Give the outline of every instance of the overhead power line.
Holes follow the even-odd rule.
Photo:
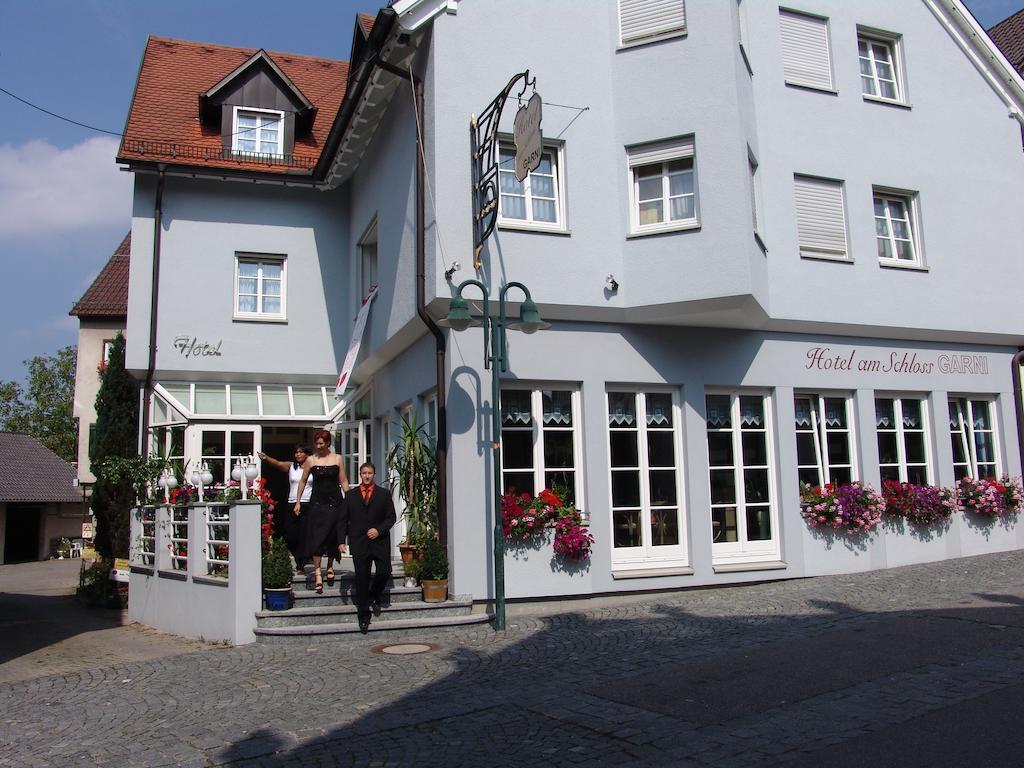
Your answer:
[[[58,114],[39,106],[20,97],[0,87],[1,92],[18,101],[34,109],[61,120],[87,129],[119,137],[123,134],[119,132],[115,132],[89,125]]]

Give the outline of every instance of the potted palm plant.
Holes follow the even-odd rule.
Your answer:
[[[429,540],[436,538],[437,518],[437,467],[434,442],[427,433],[425,425],[418,425],[414,415],[410,420],[402,419],[402,430],[399,440],[388,452],[386,462],[392,481],[397,484],[400,497],[404,505],[403,516],[406,522],[406,537],[399,547],[402,556],[403,568],[407,571],[418,550]]]
[[[274,536],[269,541],[263,552],[262,561],[262,578],[267,610],[285,610],[291,607],[292,587],[291,588],[293,571],[287,546],[283,538]]]

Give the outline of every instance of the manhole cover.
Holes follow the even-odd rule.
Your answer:
[[[411,655],[424,653],[435,650],[439,647],[433,644],[419,643],[405,643],[403,644],[397,644],[380,646],[373,649],[375,652],[392,655]]]

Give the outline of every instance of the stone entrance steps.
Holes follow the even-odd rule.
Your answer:
[[[256,613],[257,626],[255,632],[258,642],[290,642],[323,639],[359,633],[356,608],[353,601],[354,591],[351,558],[343,558],[341,566],[335,565],[336,577],[335,586],[329,587],[325,579],[322,595],[307,587],[304,575],[293,577],[293,607],[284,611],[260,611]],[[443,603],[427,603],[422,601],[420,587],[403,587],[404,578],[400,561],[392,563],[393,572],[389,591],[390,605],[383,606],[380,617],[371,617],[370,633],[400,634],[422,629],[431,629],[487,623],[493,617],[487,613],[474,611],[471,596],[451,596]]]

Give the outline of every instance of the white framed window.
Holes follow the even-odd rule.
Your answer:
[[[237,154],[278,157],[283,155],[284,113],[280,111],[235,107],[234,114],[232,141],[232,151]]]
[[[948,403],[954,472],[957,478],[970,477],[975,479],[996,478],[1000,476],[1000,464],[997,452],[993,398],[954,398],[950,397]]]
[[[426,434],[436,449],[438,437],[438,401],[436,392],[432,392],[423,396],[423,421]]]
[[[614,390],[607,392],[607,402],[612,541],[612,558],[615,565],[641,567],[653,562],[683,564],[687,561],[680,467],[680,411],[675,391]]]
[[[905,103],[904,88],[902,82],[900,60],[899,37],[875,32],[871,32],[858,28],[858,53],[863,95],[869,99],[900,103]]]
[[[539,166],[521,182],[515,178],[515,148],[510,142],[500,142],[499,147],[499,226],[508,227],[565,231],[565,212],[563,188],[563,145],[547,145],[543,147]]]
[[[699,227],[699,210],[696,177],[694,138],[689,137],[627,148],[631,209],[630,233],[636,235]]]
[[[843,181],[796,175],[794,179],[794,187],[796,218],[800,256],[804,258],[849,260]]]
[[[502,490],[535,495],[545,488],[560,492],[566,502],[575,504],[578,509],[583,510],[582,481],[580,475],[579,393],[577,388],[560,387],[502,388],[500,397]]]
[[[231,479],[231,470],[236,463],[250,459],[261,449],[262,429],[258,426],[251,426],[216,424],[190,425],[186,430],[186,441],[191,447],[187,471],[189,474],[203,463],[207,465],[213,475],[213,484],[227,484]]]
[[[286,283],[286,258],[280,255],[236,254],[234,313],[234,319],[282,320],[286,318],[285,293]]]
[[[846,396],[797,393],[794,397],[798,476],[800,482],[816,486],[832,483],[837,485],[849,483],[858,478],[853,457],[853,437],[850,399]]]
[[[926,399],[914,396],[894,397],[884,397],[875,398],[876,424],[881,481],[891,480],[922,485],[930,484],[932,475],[929,458],[929,432],[927,418]]]
[[[770,398],[766,393],[750,392],[710,392],[706,392],[706,428],[708,441],[713,565],[779,559],[780,551],[773,479],[774,452],[770,414]]]
[[[905,266],[924,266],[917,234],[917,198],[915,193],[873,188],[874,217],[878,257],[881,264]]]
[[[834,88],[829,38],[828,19],[799,12],[780,8],[779,17],[784,78],[785,84],[833,92]]]
[[[109,363],[113,345],[115,340],[113,339],[104,339],[102,345],[101,360],[98,369],[102,371],[106,369]]]
[[[360,259],[359,264],[359,282],[361,294],[357,299],[359,303],[368,295],[371,288],[378,284],[378,231],[377,220],[375,217],[359,242]]]
[[[620,46],[623,47],[642,44],[686,34],[686,16],[684,0],[619,0],[618,6],[619,18]]]

